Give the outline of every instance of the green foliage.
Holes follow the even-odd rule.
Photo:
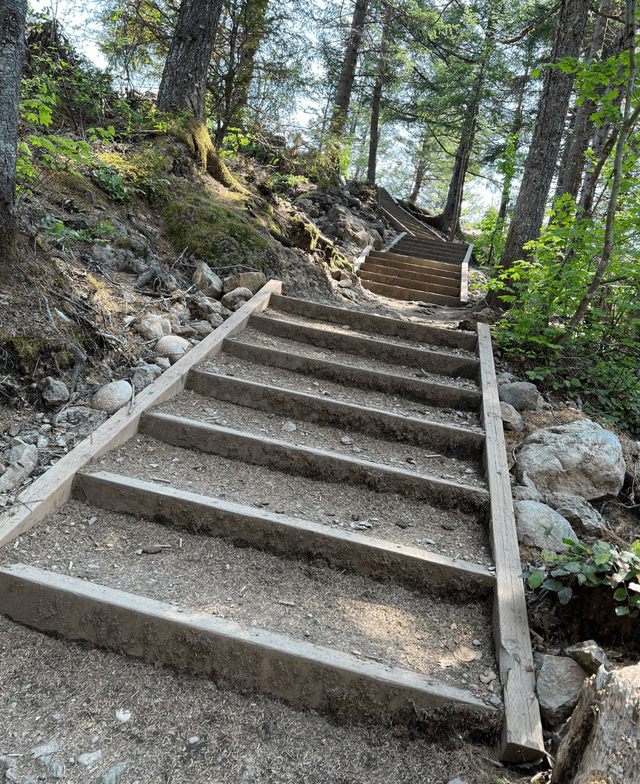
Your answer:
[[[614,592],[613,597],[619,604],[615,611],[618,616],[627,615],[633,609],[640,607],[640,541],[636,541],[626,550],[621,550],[607,541],[599,540],[591,546],[569,539],[562,539],[568,548],[565,553],[559,554],[542,550],[542,558],[545,563],[544,567],[522,573],[531,589],[541,588],[556,593],[561,604],[566,604],[573,598],[575,585],[591,588],[608,585]]]
[[[106,242],[105,235],[110,236],[116,231],[113,225],[106,221],[91,229],[74,229],[65,225],[63,221],[57,219],[50,215],[46,215],[39,222],[38,227],[44,235],[53,239],[58,246],[63,250],[67,250],[70,242]]]
[[[487,267],[491,265],[493,260],[500,257],[506,237],[506,227],[504,221],[499,218],[498,210],[494,207],[490,207],[475,228],[479,229],[481,233],[479,237],[474,240],[474,253],[481,267]]]

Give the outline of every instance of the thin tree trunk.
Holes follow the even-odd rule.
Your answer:
[[[374,186],[376,177],[377,155],[380,134],[379,127],[379,118],[383,87],[385,77],[387,61],[388,40],[393,17],[393,8],[390,4],[386,9],[383,23],[376,79],[373,92],[370,129],[370,136],[367,175],[367,181],[369,185]]]
[[[513,216],[500,262],[502,268],[507,269],[518,259],[523,257],[525,244],[537,238],[543,221],[547,197],[554,174],[573,82],[573,75],[565,73],[560,68],[552,68],[546,71],[535,127]],[[588,12],[588,4],[583,0],[564,0],[561,6],[551,62],[555,63],[562,58],[578,56],[584,35]]]
[[[607,210],[603,250],[590,285],[578,306],[574,315],[568,323],[566,329],[557,342],[561,344],[565,343],[572,331],[583,319],[599,288],[611,258],[613,246],[613,234],[619,193],[622,181],[622,174],[626,141],[631,130],[640,117],[640,105],[632,112],[632,102],[637,68],[635,51],[637,20],[637,0],[626,0],[626,22],[625,29],[629,61],[623,120],[616,144],[612,187]]]
[[[341,136],[344,130],[350,102],[355,77],[357,60],[362,41],[369,0],[356,0],[350,31],[336,92],[330,130],[330,136],[335,137]]]
[[[25,53],[24,31],[27,8],[27,0],[0,0],[0,271],[11,266],[15,260],[17,251],[18,223],[16,205],[16,172],[20,85],[21,71]]]
[[[574,120],[572,134],[568,143],[566,164],[561,170],[558,192],[559,197],[568,192],[575,200],[579,189],[582,170],[584,166],[584,156],[587,146],[587,130],[589,119],[596,107],[592,100],[585,99],[581,105],[577,108]],[[608,14],[611,6],[611,0],[602,0],[600,10],[603,15],[597,16],[588,59],[589,64],[593,63],[601,52],[607,28],[608,20],[604,15]]]

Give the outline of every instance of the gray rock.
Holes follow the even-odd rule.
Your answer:
[[[29,477],[38,464],[38,449],[36,445],[32,444],[21,443],[11,448],[8,460],[9,464],[8,468],[0,478],[0,492],[8,492],[14,488]]]
[[[202,320],[200,321],[192,322],[191,325],[195,331],[199,336],[204,337],[208,336],[212,332],[214,328],[210,321]],[[222,323],[222,318],[220,318],[220,322]]]
[[[250,289],[246,287],[238,287],[223,296],[221,302],[224,306],[230,310],[235,311],[251,298],[253,295]]]
[[[103,386],[97,391],[92,400],[92,408],[103,411],[110,415],[117,411],[131,399],[133,392],[131,384],[125,380],[117,380],[109,383]]]
[[[518,431],[522,431],[524,428],[524,422],[522,417],[516,409],[511,404],[504,402],[500,402],[501,414],[504,428],[509,430]]]
[[[170,320],[162,317],[156,314],[150,314],[139,322],[134,324],[134,329],[146,340],[159,340],[165,335],[170,334],[172,330]]]
[[[564,551],[568,548],[562,541],[563,537],[576,541],[578,537],[567,520],[555,511],[544,504],[534,501],[519,501],[514,504],[518,540],[523,544],[556,552]],[[549,534],[545,535],[546,531],[551,528]]]
[[[603,528],[606,524],[604,518],[592,505],[581,496],[562,493],[550,493],[545,499],[547,504],[570,522],[579,535],[597,537],[601,536]]]
[[[99,749],[95,751],[90,753],[85,753],[78,756],[77,761],[80,765],[87,767],[93,764],[99,760],[102,756],[102,751]]]
[[[567,655],[577,662],[588,675],[595,675],[602,665],[606,671],[611,671],[613,667],[604,650],[593,640],[588,640],[571,646],[565,650]]]
[[[188,308],[185,306],[177,304],[172,307],[168,315],[172,327],[188,322],[191,318],[191,314]]]
[[[82,440],[87,437],[109,417],[105,412],[92,409],[86,406],[75,406],[66,409],[56,416],[56,426],[64,426],[72,432],[78,441]]]
[[[114,766],[104,775],[103,780],[103,784],[117,784],[118,780],[122,774],[126,769],[126,763],[120,762]]]
[[[513,383],[515,381],[515,377],[512,373],[506,372],[502,372],[497,374],[496,381],[499,386],[501,385]]]
[[[17,761],[15,758],[4,755],[0,756],[0,773],[6,772],[9,768],[17,766]]]
[[[242,272],[236,275],[230,276],[224,279],[223,286],[224,293],[226,294],[238,288],[246,288],[250,290],[253,295],[268,282],[263,272],[257,271]]]
[[[545,495],[558,492],[581,496],[588,500],[606,497],[615,497],[623,485],[625,473],[625,466],[620,442],[616,436],[590,420],[580,420],[567,425],[555,426],[536,431],[525,440],[517,456],[516,475],[520,481],[525,472],[539,491]]]
[[[61,381],[49,376],[42,381],[42,397],[48,405],[55,405],[66,402],[69,398],[69,391],[66,385]]]
[[[169,369],[171,365],[170,360],[166,357],[161,357],[157,356],[159,357],[155,357],[154,362],[160,369],[163,372]]]
[[[578,701],[587,673],[572,658],[544,655],[542,659],[542,665],[537,682],[537,690],[542,717],[551,727],[555,727],[570,716]]]
[[[58,741],[54,738],[46,744],[36,747],[31,750],[31,756],[34,758],[40,757],[46,755],[50,755],[58,751],[60,747]]]
[[[223,292],[223,283],[219,276],[213,272],[205,262],[200,262],[197,267],[193,275],[192,281],[198,290],[203,292],[205,295],[214,299],[220,299]]]
[[[455,778],[451,780],[446,784],[466,784],[459,778]]]
[[[213,326],[218,326],[213,322],[213,317],[221,317],[225,319],[231,315],[231,311],[222,305],[220,301],[208,297],[201,292],[197,292],[196,294],[188,298],[188,305],[192,318],[196,320],[207,320],[211,322]]]
[[[137,365],[132,374],[132,383],[136,393],[140,392],[148,386],[157,378],[161,375],[162,371],[156,364],[145,364]]]
[[[540,503],[544,503],[544,496],[534,488],[520,485],[512,488],[512,496],[514,501],[535,501]]]
[[[539,408],[542,403],[541,397],[535,385],[529,382],[516,382],[503,384],[498,387],[498,391],[500,400],[513,406],[517,411],[532,410]]]
[[[167,335],[159,340],[156,345],[154,350],[157,356],[168,358],[171,364],[177,362],[191,347],[189,341],[181,337],[173,335]]]

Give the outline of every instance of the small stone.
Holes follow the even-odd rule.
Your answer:
[[[114,766],[104,775],[103,780],[103,784],[117,784],[118,779],[126,769],[126,763],[120,762]]]
[[[200,320],[191,323],[191,325],[197,334],[202,337],[206,337],[213,331],[214,327],[209,321],[205,320]],[[220,324],[224,321],[220,316]]]
[[[17,761],[15,758],[4,755],[0,757],[0,773],[6,772],[8,769],[17,765]]]
[[[115,710],[115,715],[117,720],[122,723],[125,723],[129,721],[131,717],[131,712],[125,709]]]
[[[587,674],[579,664],[571,658],[548,655],[543,655],[542,664],[536,685],[542,717],[553,727],[568,718],[577,704]]]
[[[158,341],[154,349],[155,354],[159,357],[166,357],[172,365],[174,364],[188,352],[191,347],[189,341],[182,337],[171,335],[167,335]]]
[[[198,736],[193,736],[188,739],[188,745],[193,746],[199,743],[200,739]]]
[[[529,382],[515,382],[498,386],[499,400],[509,404],[515,408],[518,412],[525,410],[534,410],[540,407],[542,399],[535,385]]]
[[[519,501],[514,504],[514,508],[518,538],[521,543],[544,550],[551,550],[555,552],[561,552],[567,550],[567,545],[562,540],[566,538],[577,542],[578,537],[567,520],[548,506],[534,501]]]
[[[45,755],[49,755],[54,753],[59,750],[59,745],[58,741],[54,738],[46,744],[38,746],[31,750],[31,755],[34,759]]]
[[[353,445],[353,441],[350,437],[346,436],[345,436],[341,438],[341,443],[344,445]]]
[[[110,415],[114,413],[129,402],[133,393],[133,389],[130,383],[125,380],[117,380],[109,383],[103,386],[97,391],[92,400],[92,407],[98,410],[104,411]]]
[[[524,429],[524,421],[521,415],[514,406],[506,402],[502,401],[500,404],[501,414],[503,425],[505,429],[519,432]]]
[[[224,279],[223,284],[223,289],[225,294],[241,288],[245,288],[251,291],[251,296],[259,291],[266,283],[266,276],[261,271],[250,271],[231,276]]]
[[[150,314],[134,324],[134,328],[144,339],[149,341],[162,339],[162,337],[171,333],[171,323],[169,319],[160,316],[156,314]]]
[[[161,357],[159,356],[154,359],[154,363],[159,367],[162,372],[169,369],[171,365],[170,360],[166,357]]]
[[[238,309],[253,296],[251,290],[245,287],[238,287],[223,296],[220,303],[226,308],[233,311]]]
[[[140,392],[152,383],[157,378],[161,375],[162,371],[156,364],[148,364],[144,363],[137,366],[132,373],[132,381],[136,394]]]
[[[219,276],[213,272],[205,262],[200,262],[197,267],[193,275],[192,281],[198,290],[203,292],[207,296],[217,300],[222,296],[223,290],[223,283]]]
[[[49,376],[42,381],[42,396],[45,402],[51,406],[66,402],[69,398],[69,391],[66,385],[61,381]]]
[[[607,671],[611,671],[613,666],[603,649],[593,640],[589,640],[572,645],[565,650],[566,654],[576,661],[585,671],[589,675],[595,675],[601,666]]]
[[[78,756],[77,761],[82,766],[88,767],[98,761],[102,756],[102,751],[99,749],[91,753],[85,753]]]
[[[298,429],[295,423],[291,421],[285,421],[282,426],[282,430],[286,432],[294,432]]]
[[[498,707],[502,705],[502,699],[496,696],[492,696],[489,700],[490,703],[495,706]]]

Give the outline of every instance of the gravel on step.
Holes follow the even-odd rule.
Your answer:
[[[416,498],[390,492],[378,492],[362,486],[309,479],[259,466],[169,445],[141,435],[135,437],[122,447],[93,461],[86,471],[109,471],[163,484],[215,498],[301,518],[347,531],[351,530],[395,543],[415,546],[468,561],[491,565],[491,553],[486,522],[482,515],[475,516],[452,509],[444,510],[430,506]]]
[[[72,500],[18,543],[22,562],[79,578],[270,631],[434,677],[468,689],[488,700],[496,695],[480,679],[487,668],[495,669],[491,623],[491,597],[481,600],[413,592],[392,583],[384,585],[365,576],[328,567],[322,560],[279,556],[236,546],[227,540],[199,535],[128,515],[91,508]],[[137,551],[149,544],[163,544],[161,553],[137,555]],[[469,662],[455,654],[460,644],[476,656]]]

